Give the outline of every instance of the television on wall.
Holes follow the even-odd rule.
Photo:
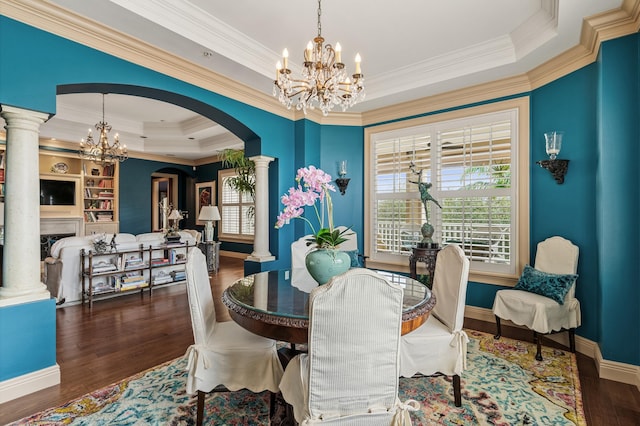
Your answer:
[[[76,182],[72,180],[58,180],[40,179],[40,205],[45,206],[49,205],[56,206],[72,206],[76,204]]]

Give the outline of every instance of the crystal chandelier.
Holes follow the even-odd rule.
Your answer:
[[[335,48],[329,44],[323,45],[324,39],[321,35],[321,0],[318,0],[317,24],[318,28],[318,36],[309,42],[304,52],[304,61],[301,79],[293,79],[288,64],[288,49],[283,50],[283,64],[277,63],[276,79],[274,83],[273,93],[289,110],[294,103],[297,110],[301,110],[306,114],[308,109],[320,108],[326,117],[336,104],[341,107],[343,112],[364,98],[364,79],[361,70],[361,59],[358,53],[355,59],[355,72],[350,80],[341,57],[341,46],[337,42]]]
[[[87,159],[103,166],[113,163],[117,161],[124,162],[128,157],[126,145],[120,145],[119,141],[119,137],[116,132],[113,144],[109,143],[108,134],[113,127],[105,121],[104,104],[104,98],[105,94],[103,92],[102,97],[102,120],[94,126],[100,135],[98,141],[94,141],[91,128],[89,130],[86,140],[83,138],[80,143],[80,149],[78,153],[81,158]]]

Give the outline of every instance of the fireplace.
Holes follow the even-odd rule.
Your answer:
[[[62,238],[72,236],[80,236],[84,235],[83,228],[83,222],[82,218],[41,218],[40,225],[40,248],[41,260],[44,260],[50,253],[51,246],[57,241]]]

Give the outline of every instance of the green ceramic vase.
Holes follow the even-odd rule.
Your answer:
[[[345,252],[335,249],[318,249],[307,254],[305,258],[306,267],[311,276],[321,285],[329,281],[332,277],[343,273],[350,269],[351,263],[350,256]]]

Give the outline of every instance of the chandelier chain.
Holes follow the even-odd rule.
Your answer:
[[[321,29],[322,31],[321,22],[321,11],[322,13],[321,6],[321,0],[318,0],[317,19],[317,25],[318,33],[318,37],[321,37]]]

